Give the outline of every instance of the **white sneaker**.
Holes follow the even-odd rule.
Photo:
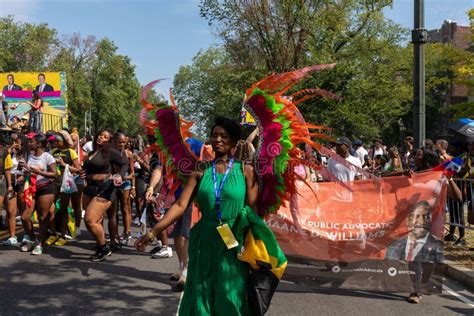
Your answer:
[[[3,245],[6,246],[16,246],[18,243],[17,237],[15,236],[13,237],[11,237],[4,241],[3,240]]]
[[[37,244],[31,253],[33,255],[42,255],[43,252],[43,248],[40,246],[38,245]]]
[[[174,255],[173,254],[171,247],[167,246],[163,246],[158,252],[152,255],[152,258],[158,259],[161,258],[170,258]]]
[[[24,243],[31,242],[31,241],[28,235],[24,235],[21,242],[22,244]]]

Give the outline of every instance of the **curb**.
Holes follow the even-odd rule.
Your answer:
[[[444,260],[443,267],[443,271],[445,275],[452,279],[461,283],[471,290],[474,290],[474,271],[468,268],[461,265],[456,264],[456,262],[448,260]]]

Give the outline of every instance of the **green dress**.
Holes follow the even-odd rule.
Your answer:
[[[212,176],[212,168],[207,168],[203,175],[198,186],[197,198],[202,216],[201,220],[193,227],[190,233],[189,248],[189,264],[186,284],[182,301],[180,306],[179,315],[224,315],[228,316],[239,315],[249,315],[247,292],[247,281],[249,273],[249,264],[238,260],[235,248],[228,250],[216,229],[218,225],[217,213],[215,209],[215,194]],[[222,220],[230,226],[235,235],[236,217],[243,212],[248,212],[249,207],[245,205],[246,191],[246,185],[241,163],[236,161],[225,182],[221,195]],[[217,174],[217,181],[219,186],[224,174]]]

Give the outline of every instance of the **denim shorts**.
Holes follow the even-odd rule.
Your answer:
[[[179,237],[177,236],[182,236],[189,239],[190,230],[191,228],[192,210],[193,208],[191,204],[186,210],[185,213],[168,228],[168,236],[172,238]]]
[[[132,186],[132,184],[131,180],[124,180],[122,184],[119,189],[121,190],[119,191],[131,190]]]
[[[112,180],[106,180],[100,181],[92,180],[88,180],[87,185],[84,189],[84,194],[89,196],[92,197],[100,197],[105,199],[109,201],[114,201],[116,196],[116,188],[114,185]]]

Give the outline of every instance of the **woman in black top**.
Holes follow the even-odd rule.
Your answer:
[[[111,253],[110,247],[106,243],[102,221],[104,214],[111,205],[115,198],[116,190],[122,183],[122,179],[128,169],[127,161],[123,159],[121,153],[110,146],[111,139],[113,134],[109,131],[101,131],[94,139],[93,150],[84,161],[84,169],[87,182],[87,186],[84,191],[84,206],[86,210],[85,221],[88,230],[93,236],[97,243],[96,253],[90,257],[91,261],[97,262],[102,261]],[[112,177],[112,170],[118,170],[119,176],[115,175]]]
[[[41,132],[42,128],[42,113],[41,113],[43,105],[43,101],[38,92],[34,90],[33,95],[33,99],[29,102],[25,102],[30,105],[29,118],[29,124],[30,132],[34,132],[36,133]]]

